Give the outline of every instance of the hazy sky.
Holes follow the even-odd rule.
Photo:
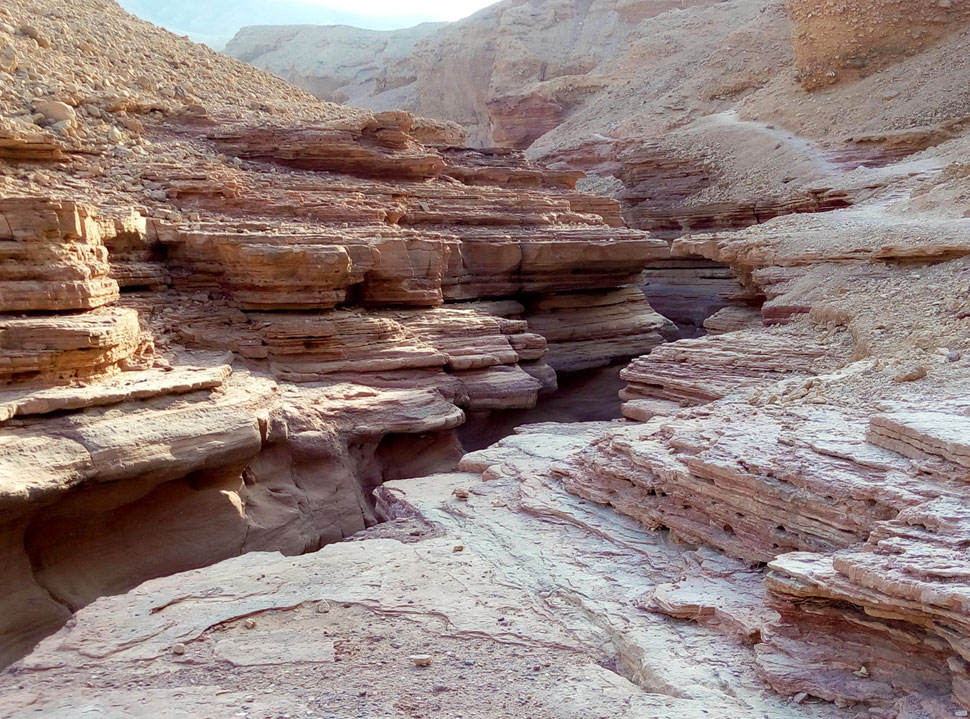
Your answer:
[[[394,30],[426,22],[458,20],[492,4],[489,0],[346,0],[212,0],[117,0],[123,8],[178,35],[187,35],[197,42],[205,42],[219,51],[239,29],[246,25],[349,25],[377,30]]]
[[[409,27],[422,22],[458,20],[492,3],[486,0],[349,0],[216,0],[118,0],[119,4],[130,12],[181,35],[187,35],[198,42],[205,42],[220,50],[239,28],[248,25],[289,24],[342,24],[378,30],[389,30]]]
[[[393,18],[401,18],[410,23],[426,21],[448,21],[460,19],[490,4],[495,0],[369,0],[365,3],[358,0],[299,0],[300,2],[340,12],[369,16],[386,20]]]

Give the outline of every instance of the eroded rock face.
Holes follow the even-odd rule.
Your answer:
[[[280,75],[324,99],[379,110],[422,107],[421,114],[453,120],[469,130],[469,143],[475,146],[497,145],[522,149],[565,120],[572,105],[582,102],[583,94],[603,88],[604,81],[588,74],[632,38],[637,23],[673,9],[712,5],[711,0],[652,0],[635,3],[609,1],[584,5],[569,1],[545,2],[514,0],[497,4],[455,24],[429,23],[386,33],[353,28],[310,26],[298,28],[244,27],[225,49],[229,54]]]
[[[833,86],[808,120],[796,116],[805,97],[791,67],[765,74],[766,58],[790,57],[788,14],[781,3],[714,3],[644,18],[645,3],[610,3],[632,27],[688,28],[714,51],[659,33],[628,45],[645,81],[669,88],[658,94],[613,91],[589,105],[604,113],[634,102],[644,114],[616,128],[630,144],[573,154],[608,166],[628,150],[628,211],[662,225],[664,241],[622,226],[620,203],[569,189],[580,179],[569,165],[548,172],[515,151],[446,148],[454,130],[395,112],[375,115],[314,102],[277,82],[80,0],[66,0],[89,52],[62,53],[57,7],[33,19],[37,35],[16,34],[17,57],[49,73],[52,98],[37,98],[31,74],[12,75],[1,96],[24,118],[44,100],[72,99],[65,65],[94,75],[122,62],[139,70],[125,95],[85,85],[71,127],[36,119],[63,140],[67,174],[48,158],[20,159],[0,176],[0,189],[43,214],[54,204],[92,222],[98,233],[55,223],[44,234],[66,282],[110,278],[120,289],[99,305],[21,309],[0,324],[10,365],[0,399],[0,521],[4,650],[14,659],[76,612],[75,619],[0,677],[5,712],[58,716],[92,710],[130,714],[233,713],[460,714],[475,717],[686,716],[944,718],[970,711],[966,570],[968,296],[970,195],[959,95],[925,64],[946,56],[951,75],[964,62],[958,33],[893,67],[892,87],[916,77],[899,109],[847,119],[831,115],[890,76]],[[623,371],[626,420],[533,426],[463,459],[453,431],[469,413],[528,408],[557,383],[556,370],[588,371],[649,348]],[[645,302],[640,283],[677,309],[677,285],[691,287],[697,302],[679,301],[678,324],[710,329],[710,336],[662,345],[673,329]],[[562,5],[516,5],[509,26],[577,27],[583,16]],[[840,136],[850,126],[888,152],[822,147],[820,133]],[[166,87],[181,51],[201,68],[197,86]],[[57,276],[33,261],[44,287],[9,297],[57,298]],[[940,125],[919,130],[913,105],[936,96]],[[657,116],[660,102],[676,103],[637,158],[637,134]],[[247,109],[230,77],[261,90]],[[157,43],[153,55],[100,36]],[[0,277],[20,282],[15,262]]]
[[[463,124],[474,145],[526,148],[529,155],[561,170],[587,172],[579,187],[620,199],[627,224],[671,240],[687,234],[735,231],[787,215],[825,213],[853,206],[882,191],[885,178],[869,173],[850,174],[855,168],[890,164],[960,136],[969,112],[960,79],[969,72],[965,4],[832,2],[825,4],[781,0],[722,3],[694,2],[526,2],[507,0],[459,22],[392,33],[387,41],[339,28],[244,29],[228,51],[292,79],[324,97],[376,109],[398,106]],[[707,316],[727,306],[759,306],[763,300],[748,283],[741,292],[728,266],[687,251],[652,262],[642,287],[651,301],[690,338],[702,333]],[[366,60],[347,70],[328,51],[351,43]]]
[[[3,308],[5,312],[91,309],[118,299],[118,284],[110,278],[108,259],[98,224],[90,208],[80,208],[73,202],[64,203],[38,198],[8,198],[0,203],[0,241],[4,242]]]
[[[63,159],[63,145],[55,136],[38,128],[31,123],[23,122],[13,122],[5,118],[0,118],[0,157],[7,159],[36,160],[49,160],[54,161]]]
[[[964,282],[967,269],[965,199],[946,206],[920,200],[935,191],[951,199],[962,198],[965,189],[950,171],[915,181],[906,162],[893,170],[888,194],[868,205],[823,214],[782,217],[743,232],[688,236],[674,241],[674,255],[700,255],[731,264],[748,289],[768,297],[758,316],[731,310],[708,320],[716,336],[671,343],[625,369],[624,415],[643,424],[612,428],[552,470],[573,493],[613,508],[690,546],[712,546],[749,564],[767,564],[763,590],[740,601],[754,577],[742,580],[731,594],[713,588],[720,581],[701,568],[650,592],[643,605],[676,616],[698,618],[754,645],[760,673],[778,692],[819,697],[842,706],[862,705],[878,716],[948,716],[966,707],[966,608],[963,603],[962,506],[966,501],[966,369],[961,365],[967,318]],[[941,148],[937,161],[944,166],[966,140]],[[933,210],[914,218],[915,207]],[[928,181],[936,190],[918,189]]]
[[[129,714],[176,711],[191,696],[194,710],[218,712],[239,706],[249,711],[394,713],[398,705],[429,707],[479,718],[518,714],[554,719],[606,712],[631,719],[646,716],[810,717],[832,719],[852,714],[829,705],[794,704],[763,690],[751,652],[709,627],[632,609],[653,584],[703,563],[705,569],[739,577],[744,569],[706,552],[691,552],[643,531],[632,520],[569,494],[548,474],[553,463],[584,446],[610,423],[538,426],[506,440],[501,447],[467,456],[458,472],[385,484],[378,494],[378,508],[389,521],[360,537],[297,558],[255,553],[200,570],[150,582],[123,596],[102,598],[79,612],[73,626],[50,638],[0,679],[9,711],[70,712],[82,701],[89,707],[121,707]],[[57,697],[42,687],[55,670],[63,688],[90,681],[79,701],[72,690]],[[85,655],[97,655],[105,677],[91,680]],[[180,678],[188,665],[207,678],[191,688]],[[108,688],[138,667],[139,686]],[[408,655],[430,655],[431,667],[416,669]],[[724,592],[731,582],[715,578],[711,586]],[[139,709],[141,700],[151,700],[151,709]],[[215,667],[232,668],[216,678]]]
[[[19,63],[0,95],[0,110],[14,118],[0,141],[0,526],[4,575],[0,592],[0,663],[13,661],[83,605],[150,580],[253,551],[309,552],[376,524],[373,491],[385,482],[453,468],[463,452],[454,432],[469,413],[528,408],[556,386],[556,370],[601,366],[642,353],[663,342],[666,323],[635,286],[645,265],[668,250],[665,242],[624,226],[617,202],[572,190],[581,173],[547,170],[514,151],[482,152],[453,146],[463,135],[457,127],[395,110],[376,114],[327,105],[249,67],[164,34],[104,3],[76,0],[69,7],[4,6],[0,20],[36,30],[12,35]],[[167,68],[185,62],[193,79],[175,83]],[[240,86],[259,95],[248,107],[238,104]],[[577,331],[563,332],[562,317],[574,317]],[[110,93],[101,77],[118,80]]]
[[[861,165],[885,164],[959,135],[967,113],[960,79],[967,73],[967,8],[960,2],[833,2],[823,5],[801,0],[598,2],[506,0],[463,20],[440,27],[427,25],[387,34],[337,27],[245,28],[228,47],[229,53],[288,78],[324,98],[379,110],[401,107],[420,114],[446,118],[467,128],[471,145],[528,148],[529,155],[560,168],[587,172],[586,186],[621,199],[630,225],[673,237],[686,232],[741,228],[793,213],[824,212],[849,206],[872,190],[868,185],[849,182],[835,188],[830,180]],[[349,47],[360,62],[345,63]],[[830,88],[825,94],[804,92],[822,86]]]

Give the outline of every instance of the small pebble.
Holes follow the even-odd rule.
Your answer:
[[[426,667],[431,666],[432,660],[432,656],[424,654],[416,654],[409,657],[413,664],[420,667]]]
[[[172,653],[176,655],[184,655],[186,652],[186,648],[184,644],[178,643],[172,647]]]

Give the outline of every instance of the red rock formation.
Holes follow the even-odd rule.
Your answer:
[[[536,139],[562,124],[568,113],[567,108],[554,99],[528,95],[517,97],[499,97],[489,100],[486,104],[491,125],[491,134],[493,142],[501,147],[510,147],[523,150],[531,146]]]
[[[968,345],[970,238],[966,127],[957,122],[901,141],[908,150],[945,140],[924,155],[862,169],[817,141],[763,121],[788,102],[790,73],[761,74],[747,54],[780,38],[781,4],[721,3],[656,21],[701,19],[691,37],[725,18],[724,52],[698,53],[720,76],[689,87],[707,96],[700,119],[659,125],[630,183],[649,191],[651,163],[669,173],[672,200],[659,205],[681,230],[712,229],[663,241],[621,226],[617,203],[568,190],[577,177],[565,166],[548,173],[516,152],[450,149],[449,131],[396,112],[378,116],[319,104],[223,58],[205,56],[86,0],[67,0],[77,31],[62,34],[54,6],[16,39],[18,53],[49,73],[52,94],[73,101],[75,125],[40,112],[29,115],[63,141],[66,166],[20,159],[0,176],[4,197],[28,198],[7,214],[0,301],[28,303],[0,322],[0,531],[5,549],[0,598],[5,657],[13,658],[103,592],[252,550],[306,553],[389,518],[386,525],[308,557],[249,556],[143,585],[126,596],[98,599],[0,680],[13,712],[182,711],[210,714],[245,705],[250,687],[281,683],[290,691],[265,713],[360,705],[363,711],[548,716],[872,716],[888,719],[959,717],[970,708],[966,553]],[[458,461],[454,429],[469,411],[527,407],[556,384],[555,370],[600,366],[647,348],[626,370],[626,416],[634,420],[533,427]],[[676,308],[677,278],[711,309],[722,306],[729,266],[749,303],[706,320],[714,336],[657,346],[670,330],[635,287],[643,268],[662,263],[682,275],[646,278]],[[122,93],[60,79],[103,75],[111,62],[148,74]],[[55,98],[35,98],[35,77],[24,71],[2,87],[22,117]],[[687,69],[640,74],[672,88],[703,74],[673,46],[663,56]],[[630,45],[637,67],[661,68],[660,34]],[[197,87],[176,86],[169,69],[183,53],[199,65]],[[816,208],[749,224],[751,207],[794,208],[808,196]],[[584,16],[563,5],[530,6],[549,27]],[[404,661],[409,642],[437,651],[428,674]],[[316,704],[296,682],[308,672],[331,693]],[[250,108],[231,107],[240,92],[233,75],[261,91]],[[487,673],[458,693],[434,689],[475,669]],[[867,118],[887,138],[905,114]],[[638,3],[613,3],[608,12],[636,21]],[[506,21],[530,29],[537,21],[521,5]],[[501,665],[515,698],[494,689],[495,662]],[[696,328],[704,314],[681,300],[681,315]],[[675,180],[685,167],[704,176],[696,185]],[[564,97],[594,85],[561,80]],[[57,50],[95,42],[81,55]],[[738,113],[718,105],[737,97]]]
[[[819,697],[843,706],[859,703],[884,716],[947,716],[966,704],[966,664],[961,549],[966,467],[964,380],[960,350],[967,313],[960,285],[967,269],[966,220],[936,206],[942,214],[907,217],[908,193],[921,182],[905,175],[905,166],[896,170],[897,188],[871,207],[778,219],[743,232],[683,238],[674,242],[674,254],[699,254],[732,264],[749,288],[768,297],[759,323],[712,337],[674,343],[632,363],[623,375],[628,381],[624,414],[645,424],[608,432],[555,470],[573,492],[616,509],[689,545],[712,546],[748,562],[767,562],[766,595],[738,601],[710,595],[713,578],[685,578],[686,585],[656,590],[646,604],[679,617],[689,610],[692,587],[703,593],[701,617],[723,614],[726,629],[735,634],[739,617],[749,616],[740,635],[755,643],[761,673],[778,692]],[[962,182],[950,173],[942,185]]]
[[[83,40],[104,51],[76,54],[74,36],[54,21],[40,23],[56,42],[45,49],[27,34],[17,40],[20,57],[46,72],[52,92],[71,101],[34,100],[31,76],[16,73],[0,98],[0,108],[46,107],[35,119],[64,140],[46,146],[47,130],[8,132],[0,142],[0,529],[3,545],[0,591],[0,661],[11,661],[97,596],[126,590],[147,579],[201,566],[249,551],[307,552],[351,535],[377,522],[371,492],[385,482],[454,466],[462,450],[453,432],[465,413],[528,408],[556,384],[555,370],[605,365],[661,344],[665,324],[634,286],[647,263],[668,252],[666,242],[624,227],[617,202],[572,191],[579,173],[546,170],[513,151],[483,153],[451,146],[462,134],[448,123],[420,120],[405,112],[368,113],[322,104],[234,61],[208,53],[89,0],[77,0],[72,28],[83,36],[107,21],[115,30]],[[93,83],[75,90],[64,85],[79,64],[92,78],[104,64],[117,79],[122,63],[137,75],[123,93],[103,99]],[[168,90],[165,66],[191,57],[197,78]],[[247,109],[234,106],[240,84],[225,80],[239,74],[262,98]],[[19,2],[13,10],[23,25],[37,13]],[[572,317],[583,327],[564,333],[555,318]],[[61,110],[70,112],[70,126],[52,123]],[[119,48],[107,48],[107,36],[129,38]]]

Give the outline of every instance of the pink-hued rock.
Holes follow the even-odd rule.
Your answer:
[[[68,0],[67,7],[15,1],[0,7],[0,76],[0,180],[0,574],[0,663],[9,663],[99,595],[125,592],[138,583],[253,551],[311,552],[377,524],[373,491],[384,483],[453,468],[463,452],[455,431],[466,414],[529,409],[557,385],[556,369],[603,365],[647,351],[661,342],[664,323],[635,287],[645,266],[668,251],[667,242],[626,227],[617,201],[573,190],[582,173],[539,166],[517,150],[479,151],[460,147],[462,128],[400,111],[369,112],[323,103],[277,79],[172,35],[96,0]],[[574,314],[583,331],[566,337],[547,316],[555,310]],[[529,321],[556,335],[553,352],[569,361],[546,363],[550,341]],[[11,72],[9,44],[18,64]]]
[[[78,315],[37,316],[14,319],[0,318],[0,386],[24,382],[61,384],[68,380],[89,378],[116,373],[121,367],[139,348],[141,336],[137,313],[133,310],[118,308],[103,308]]]
[[[832,370],[847,359],[848,349],[843,337],[821,342],[801,327],[768,334],[747,329],[722,335],[676,342],[635,360],[623,370],[620,377],[629,383],[620,396],[626,400],[657,398],[691,405],[719,399],[740,388],[758,386],[783,378],[806,378]]]
[[[118,298],[118,285],[109,275],[108,254],[103,242],[95,211],[72,202],[61,202],[40,198],[0,198],[0,312],[77,310],[99,307]]]
[[[23,660],[0,676],[0,713],[174,715],[367,713],[559,719],[599,716],[944,719],[970,710],[967,426],[970,246],[963,32],[924,38],[891,70],[810,95],[796,82],[789,15],[784,2],[504,2],[468,22],[483,31],[464,54],[454,28],[420,50],[440,64],[441,80],[479,98],[488,78],[505,78],[469,124],[557,163],[548,170],[516,149],[457,149],[460,129],[397,111],[372,112],[320,103],[282,82],[91,0],[11,0],[0,7],[0,59],[15,45],[18,69],[3,74],[0,110],[25,130],[0,133],[0,364],[0,661]],[[455,431],[469,413],[530,409],[557,385],[556,371],[597,368],[649,351],[626,368],[624,420],[530,426],[464,458]],[[606,372],[568,377],[571,395],[545,414],[608,403],[590,395]],[[393,99],[408,94],[406,62],[374,84]],[[662,301],[689,340],[680,342],[645,298]],[[459,83],[456,68],[472,64],[475,77]],[[414,668],[412,655],[432,656],[430,667]],[[848,0],[819,11],[829,20]]]

